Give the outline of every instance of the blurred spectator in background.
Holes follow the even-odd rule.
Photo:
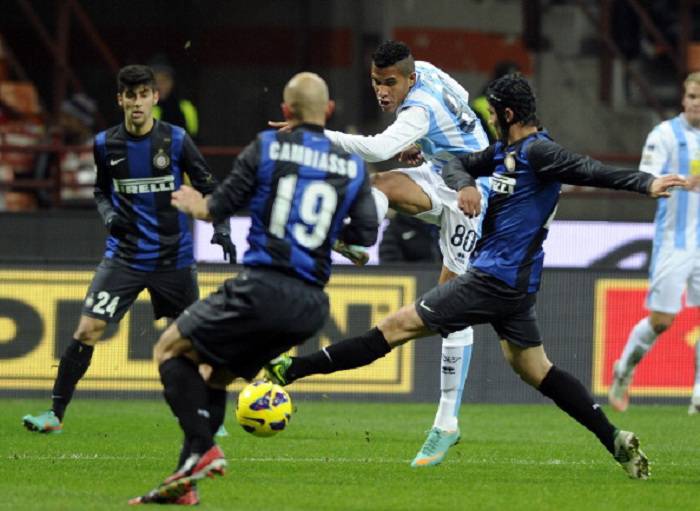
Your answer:
[[[486,86],[482,88],[481,94],[471,101],[471,107],[480,119],[482,125],[485,129],[489,140],[489,144],[493,144],[498,138],[497,132],[493,125],[489,123],[489,117],[488,102],[485,94]],[[490,80],[487,83],[512,73],[521,72],[517,63],[510,61],[501,61],[494,66]]]
[[[0,80],[0,143],[17,147],[35,145],[41,141],[44,130],[36,87],[31,83],[22,81]],[[35,159],[34,153],[11,149],[2,149],[0,153],[0,182],[7,186],[0,188],[0,210],[13,211],[24,211],[36,209],[37,203],[35,188],[21,185],[21,180],[32,179]]]
[[[47,145],[55,143],[72,148],[68,151],[47,151],[37,154],[34,165],[32,177],[36,179],[51,179],[56,171],[60,172],[61,189],[60,193],[61,205],[81,205],[93,207],[93,186],[95,182],[96,170],[92,148],[94,120],[97,109],[96,102],[84,93],[77,93],[62,102],[58,124],[47,131],[41,143]],[[51,192],[42,188],[36,192],[39,206],[46,207],[55,206]]]
[[[62,143],[71,146],[83,146],[82,150],[69,151],[60,155],[61,184],[61,201],[85,200],[92,207],[93,191],[92,186],[95,182],[96,170],[92,148],[94,123],[97,106],[95,101],[85,94],[79,93],[66,100],[62,104],[60,122]],[[79,187],[74,185],[86,185]]]
[[[198,113],[196,108],[190,100],[180,97],[179,92],[176,85],[174,69],[167,60],[162,56],[157,56],[151,62],[150,66],[154,71],[156,79],[156,85],[159,92],[159,99],[158,103],[154,108],[154,115],[156,119],[162,120],[185,128],[190,137],[196,140],[198,135]]]
[[[411,216],[395,213],[390,218],[390,223],[384,231],[382,241],[379,248],[379,255],[380,263],[403,262],[415,262],[438,263],[442,259],[439,247],[439,232],[437,226],[430,224]]]

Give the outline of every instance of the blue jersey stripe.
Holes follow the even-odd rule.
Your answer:
[[[152,254],[158,251],[160,246],[157,234],[158,219],[154,213],[156,210],[155,197],[153,193],[139,193],[133,197],[133,208],[137,213],[137,220],[136,225],[139,232],[139,238],[137,243],[138,253],[134,255],[135,262],[134,267],[146,271],[154,270],[157,262],[152,258]],[[145,178],[152,177],[151,150],[151,140],[149,136],[140,140],[127,140],[127,157],[130,178]],[[147,258],[147,261],[140,261]]]
[[[673,192],[678,194],[676,203],[677,205],[675,223],[675,247],[681,249],[686,248],[686,240],[685,236],[688,208],[688,200],[687,191]],[[671,125],[678,144],[678,160],[679,166],[678,170],[680,175],[688,175],[689,171],[689,160],[687,142],[681,121],[680,116],[675,118],[671,121]]]

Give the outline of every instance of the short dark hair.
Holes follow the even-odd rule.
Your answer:
[[[498,116],[499,124],[503,132],[504,139],[506,139],[507,130],[510,125],[521,122],[525,125],[539,126],[539,121],[536,116],[536,98],[528,81],[518,73],[512,73],[491,81],[486,90],[486,97]],[[510,108],[514,114],[513,120],[509,123],[505,120],[505,108]]]
[[[145,85],[154,89],[155,91],[156,85],[155,76],[153,71],[149,66],[143,65],[128,65],[122,68],[121,68],[117,76],[117,81],[118,93],[122,93],[126,90],[131,90],[140,85]]]
[[[377,68],[386,68],[395,65],[400,62],[407,61],[407,65],[405,69],[399,66],[404,74],[409,74],[415,70],[414,65],[414,60],[409,47],[403,42],[391,40],[387,40],[378,46],[372,54],[372,61]]]

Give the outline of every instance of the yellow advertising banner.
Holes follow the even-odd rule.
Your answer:
[[[77,325],[82,303],[93,275],[92,271],[60,271],[0,270],[0,389],[51,389],[62,350]],[[144,290],[130,311],[115,328],[108,329],[104,339],[97,346],[90,368],[78,387],[82,390],[117,391],[159,391],[161,387],[156,366],[150,356],[151,347],[166,324],[153,321],[148,294]],[[406,276],[343,274],[332,277],[326,289],[331,301],[331,316],[328,327],[322,331],[319,341],[321,346],[337,341],[352,331],[355,335],[369,329],[386,315],[415,300],[416,288],[415,277]],[[414,343],[409,343],[367,367],[311,378],[295,383],[292,390],[316,393],[409,393],[413,391]],[[216,289],[230,274],[201,272],[199,276],[201,296],[205,296]]]

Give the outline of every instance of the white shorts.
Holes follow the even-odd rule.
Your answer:
[[[686,290],[686,302],[688,306],[700,306],[700,250],[683,250],[662,247],[655,256],[655,260],[652,264],[652,271],[650,275],[650,283],[646,303],[647,310],[671,314],[677,314],[682,309],[682,299],[683,291]]]
[[[440,227],[439,245],[443,256],[443,265],[456,274],[460,275],[466,272],[470,254],[474,247],[478,238],[480,218],[468,218],[458,207],[457,192],[448,187],[438,173],[433,171],[430,163],[425,163],[419,167],[393,170],[392,172],[400,172],[406,175],[416,183],[430,198],[432,208],[428,211],[414,215],[423,221]]]

